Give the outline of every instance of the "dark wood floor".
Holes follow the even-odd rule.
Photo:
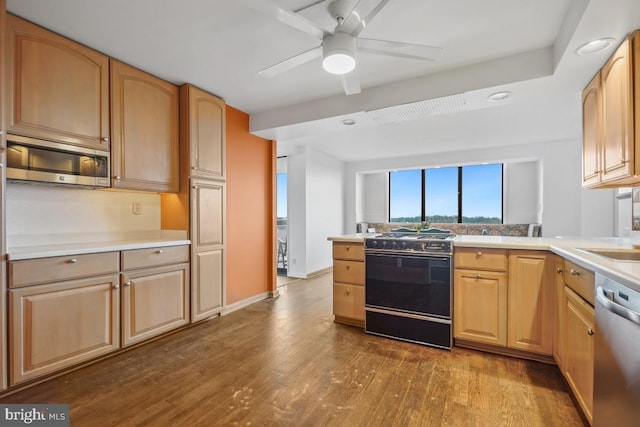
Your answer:
[[[431,426],[584,426],[558,370],[555,366],[455,348],[450,352],[364,334],[361,329],[335,324],[331,312],[331,275],[325,275],[314,279],[299,281],[281,288],[281,298],[260,302],[228,315],[204,323],[1,399],[2,403],[69,403],[73,426]]]

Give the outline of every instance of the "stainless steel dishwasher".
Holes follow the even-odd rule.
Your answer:
[[[613,426],[640,426],[640,293],[626,286],[597,273],[595,281],[596,287],[596,326],[595,345],[593,427]]]

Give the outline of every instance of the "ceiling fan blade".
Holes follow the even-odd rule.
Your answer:
[[[438,58],[443,52],[443,48],[422,45],[381,40],[358,38],[357,40],[359,52],[364,52],[396,57],[432,61]]]
[[[350,95],[357,94],[361,92],[360,82],[359,81],[359,77],[356,70],[354,70],[349,73],[341,75],[341,79],[344,90],[346,95]]]
[[[349,32],[356,37],[360,34],[375,17],[387,4],[391,0],[381,0],[376,3],[371,0],[359,0],[355,7],[350,13],[345,20],[345,24],[350,23],[350,17],[355,14],[358,19],[356,20],[351,19],[351,22],[357,21],[358,25],[352,29],[345,28],[345,32]]]
[[[260,71],[258,75],[266,78],[270,78],[310,61],[318,57],[322,56],[322,47],[319,46],[296,55],[278,63]]]
[[[281,7],[275,2],[272,0],[241,0],[245,5],[252,9],[265,14],[303,32],[304,32],[318,39],[322,40],[324,36],[324,31],[318,27],[313,23],[300,15]]]

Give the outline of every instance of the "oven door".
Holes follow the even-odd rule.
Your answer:
[[[391,254],[367,253],[366,258],[365,306],[369,307],[437,317],[447,319],[451,319],[451,260],[449,256],[419,256]]]

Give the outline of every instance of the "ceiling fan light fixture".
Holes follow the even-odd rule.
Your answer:
[[[323,61],[322,63],[324,70],[332,74],[341,75],[346,74],[354,70],[356,66],[355,54],[356,48],[356,38],[350,34],[339,32],[325,36],[323,43]]]

